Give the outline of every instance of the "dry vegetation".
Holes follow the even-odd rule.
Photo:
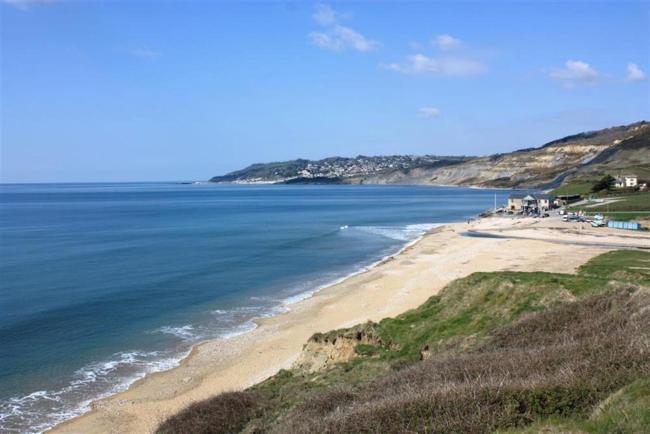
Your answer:
[[[244,392],[223,394],[192,406],[160,425],[159,433],[294,432],[298,433],[397,432],[474,433],[556,427],[560,430],[591,432],[636,432],[650,417],[650,409],[638,402],[648,403],[650,376],[650,254],[638,252],[612,252],[590,261],[577,276],[545,273],[479,273],[457,281],[422,306],[395,319],[387,319],[372,327],[381,337],[381,346],[361,346],[358,358],[317,373],[285,371]],[[420,361],[420,349],[431,348],[431,356]]]

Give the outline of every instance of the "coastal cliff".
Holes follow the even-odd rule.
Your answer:
[[[304,346],[301,354],[298,359],[291,368],[299,371],[311,373],[320,371],[338,363],[348,362],[357,356],[357,350],[358,346],[369,345],[381,345],[382,343],[375,324],[371,322],[348,329],[334,331],[325,334],[319,333],[312,336]]]
[[[452,282],[420,306],[396,317],[312,336],[304,347],[299,360],[290,370],[282,370],[263,382],[242,391],[225,393],[193,404],[158,426],[157,434],[197,433],[428,432],[516,433],[551,432],[646,432],[650,399],[650,353],[648,347],[650,324],[650,274],[647,267],[650,254],[639,251],[613,251],[597,256],[579,268],[576,274],[537,272],[478,272]]]
[[[604,171],[633,171],[643,177],[650,177],[650,124],[644,121],[628,125],[572,135],[545,144],[539,147],[523,149],[514,152],[481,157],[455,156],[386,156],[345,158],[334,157],[316,161],[302,159],[264,164],[255,164],[241,170],[211,178],[211,182],[256,183],[369,184],[414,184],[494,187],[547,188],[557,187],[568,180],[588,176],[597,176]]]

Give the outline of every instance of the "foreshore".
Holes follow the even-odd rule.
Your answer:
[[[303,345],[312,334],[397,315],[421,304],[453,280],[480,271],[542,271],[571,273],[588,260],[603,252],[624,246],[635,248],[650,248],[650,235],[603,228],[592,228],[585,224],[560,222],[558,218],[542,219],[489,218],[467,223],[448,224],[435,229],[414,244],[369,270],[319,291],[312,297],[292,305],[290,312],[256,321],[259,327],[248,333],[228,339],[208,341],[198,345],[175,369],[150,375],[135,383],[126,391],[94,402],[90,412],[59,425],[49,432],[62,433],[151,433],[165,419],[192,403],[225,391],[243,389],[267,378],[283,368],[289,368],[299,355]],[[470,237],[463,234],[469,230],[501,237]]]

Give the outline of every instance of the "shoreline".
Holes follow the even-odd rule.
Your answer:
[[[97,402],[108,399],[125,392],[151,377],[168,372],[183,366],[193,357],[201,346],[212,343],[232,340],[253,332],[261,326],[265,320],[271,318],[289,313],[292,306],[305,301],[313,297],[319,292],[340,284],[356,276],[364,274],[385,263],[391,261],[435,231],[448,225],[453,225],[458,223],[425,223],[429,228],[424,230],[422,234],[405,244],[397,250],[384,256],[368,265],[363,265],[359,269],[341,277],[287,298],[271,309],[280,308],[285,309],[276,313],[251,318],[247,322],[254,324],[253,328],[239,332],[229,333],[223,336],[205,339],[191,344],[189,348],[181,353],[170,368],[157,371],[147,372],[125,384],[116,385],[116,391],[110,391],[84,402],[78,409],[79,413],[65,420],[58,422],[42,431],[48,433],[56,432],[61,427],[83,417],[94,410]],[[296,301],[286,301],[296,298]]]
[[[424,187],[460,188],[484,190],[502,190],[506,191],[519,190],[528,190],[526,191],[538,190],[542,191],[538,188],[492,187],[493,186],[450,184],[426,184],[422,183],[418,184],[403,183],[347,183],[343,182],[333,183],[307,183],[291,184],[284,181],[212,181],[208,180],[206,181],[195,181],[190,183],[197,185],[239,185],[249,186],[273,185],[277,186],[284,185],[299,185],[303,186],[307,185],[350,186],[357,186],[361,185],[370,186]],[[549,189],[543,191],[550,191]]]
[[[350,326],[368,320],[376,321],[389,316],[394,316],[418,306],[452,280],[475,271],[494,271],[506,269],[521,271],[571,271],[595,255],[614,248],[605,246],[556,245],[544,239],[472,238],[461,235],[469,229],[495,230],[500,234],[508,230],[537,230],[539,221],[528,219],[513,220],[496,218],[479,220],[471,223],[454,223],[440,225],[402,247],[399,251],[334,282],[311,291],[310,295],[291,304],[291,310],[268,317],[252,319],[257,328],[229,338],[211,339],[194,344],[188,354],[174,367],[168,370],[151,373],[131,383],[127,390],[93,401],[90,411],[54,426],[49,432],[81,433],[110,432],[152,432],[162,420],[193,402],[210,397],[222,391],[242,389],[265,379],[282,369],[289,368],[300,353],[302,346],[313,333]],[[521,254],[524,246],[529,250],[534,244],[534,254]],[[499,257],[493,252],[501,245],[509,248],[497,249]]]
[[[331,287],[342,283],[358,275],[366,273],[388,261],[390,261],[420,241],[426,236],[442,226],[455,223],[423,223],[410,225],[422,227],[421,234],[410,240],[394,251],[368,264],[360,263],[356,270],[342,276],[295,294],[279,301],[279,303],[268,308],[268,312],[264,312],[247,320],[243,323],[234,327],[233,331],[225,333],[217,337],[209,337],[190,343],[188,347],[171,358],[166,360],[166,367],[158,370],[154,369],[137,373],[131,379],[114,385],[111,389],[96,396],[85,400],[68,413],[68,417],[45,427],[37,428],[35,432],[52,432],[61,426],[92,412],[97,402],[108,399],[125,392],[139,383],[146,380],[150,377],[179,368],[193,355],[198,347],[213,342],[227,341],[255,331],[265,320],[290,312],[293,306],[313,297],[319,292]],[[252,327],[238,330],[249,323]]]

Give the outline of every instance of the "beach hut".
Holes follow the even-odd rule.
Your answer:
[[[630,221],[621,221],[609,220],[607,226],[610,228],[620,229],[633,230],[639,230],[641,227],[639,223],[638,222]]]

